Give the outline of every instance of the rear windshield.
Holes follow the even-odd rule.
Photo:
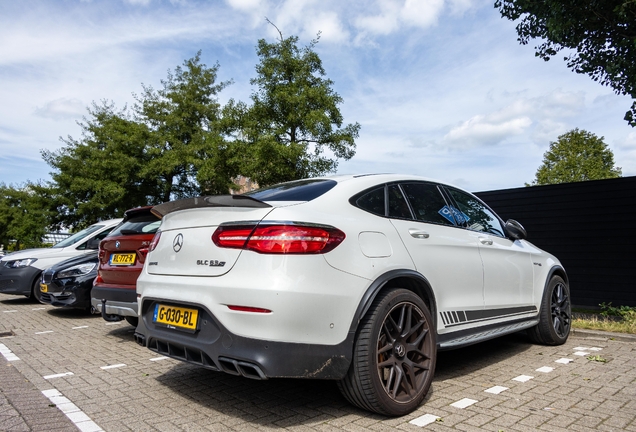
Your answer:
[[[301,180],[283,183],[249,192],[243,194],[260,201],[310,201],[322,195],[331,189],[338,183],[334,180],[316,179],[312,180]]]
[[[113,230],[108,237],[125,235],[146,234],[155,234],[159,227],[161,222],[156,216],[151,213],[141,215],[128,219]]]

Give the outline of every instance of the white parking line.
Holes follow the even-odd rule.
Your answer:
[[[7,310],[3,311],[3,313],[14,313],[19,311],[16,310]]]
[[[592,354],[589,352],[581,351],[577,351],[573,353],[573,355],[580,356],[586,356]]]
[[[50,331],[44,331],[34,333],[39,335],[40,334],[54,333],[53,332],[55,331],[48,330]]]
[[[555,361],[556,363],[565,364],[569,364],[569,363],[574,361],[573,359],[563,358],[560,359]]]
[[[0,344],[0,353],[4,356],[7,361],[15,361],[20,360],[10,349],[3,344]]]
[[[164,360],[170,358],[165,356],[159,356],[161,357],[152,358],[148,360],[155,362],[153,361],[159,361]]]
[[[78,326],[76,327],[71,328],[73,329],[82,329],[90,327],[88,326]]]
[[[57,389],[49,389],[41,392],[51,401],[51,403],[56,405],[78,428],[81,432],[99,432],[103,430],[94,422],[89,417],[67,398],[62,395]]]
[[[117,325],[122,324],[122,321],[118,321],[116,322],[108,322],[104,324],[108,326],[111,325]]]
[[[576,347],[572,349],[575,351],[601,351],[602,349],[603,348],[595,347]]]
[[[463,409],[474,404],[478,402],[477,400],[469,399],[470,398],[465,398],[449,405],[452,406],[456,408]]]
[[[46,310],[46,308],[44,307],[40,307],[38,308],[33,308],[32,311],[42,310]]]
[[[415,419],[410,421],[409,423],[414,425],[417,426],[422,427],[435,422],[435,421],[441,417],[430,414],[426,414],[424,415],[419,417]]]
[[[533,376],[521,375],[511,380],[521,382],[526,382],[534,378]]]
[[[63,373],[51,375],[43,376],[43,378],[47,380],[52,379],[68,376],[71,376],[75,374],[71,372],[65,372],[67,373]]]
[[[509,388],[501,386],[495,386],[485,390],[485,392],[495,394],[499,394],[509,389]]]
[[[125,364],[114,364],[116,365],[111,365],[100,367],[100,369],[104,370],[117,368],[124,367],[127,365]]]
[[[553,371],[554,369],[555,368],[545,366],[537,369],[536,370],[537,372],[548,373]]]

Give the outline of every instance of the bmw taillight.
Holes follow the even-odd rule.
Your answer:
[[[160,239],[161,235],[161,231],[157,231],[154,236],[148,248],[148,252],[152,252],[156,247]]]
[[[217,247],[228,248],[244,249],[266,254],[316,254],[327,253],[339,245],[345,238],[345,234],[336,228],[328,226],[295,224],[268,224],[264,225],[225,225],[219,226],[211,238]]]

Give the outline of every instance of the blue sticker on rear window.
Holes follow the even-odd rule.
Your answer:
[[[468,222],[471,219],[464,213],[452,206],[445,206],[437,212],[452,223],[456,223],[461,225]]]

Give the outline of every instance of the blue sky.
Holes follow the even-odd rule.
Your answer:
[[[133,93],[141,93],[141,83],[158,87],[168,71],[202,50],[202,61],[208,65],[220,63],[219,80],[234,80],[220,95],[221,104],[231,98],[249,102],[256,62],[255,45],[260,37],[273,41],[278,34],[265,20],[266,16],[286,35],[298,35],[303,46],[322,31],[316,50],[336,91],[345,99],[341,107],[346,123],[359,122],[362,127],[354,158],[339,165],[338,173],[394,172],[420,175],[450,182],[472,191],[519,187],[531,181],[551,140],[576,127],[604,137],[625,177],[636,175],[636,132],[622,118],[632,102],[629,97],[619,96],[585,76],[569,71],[561,55],[547,63],[534,56],[533,45],[519,46],[513,23],[502,19],[490,0],[365,0],[344,2],[340,0],[229,0],[207,1],[185,0],[25,0],[0,2],[0,183],[18,185],[27,181],[50,180],[50,167],[40,158],[41,149],[54,150],[64,146],[59,137],[80,138],[79,122],[92,101],[111,100],[120,108],[134,103]]]

